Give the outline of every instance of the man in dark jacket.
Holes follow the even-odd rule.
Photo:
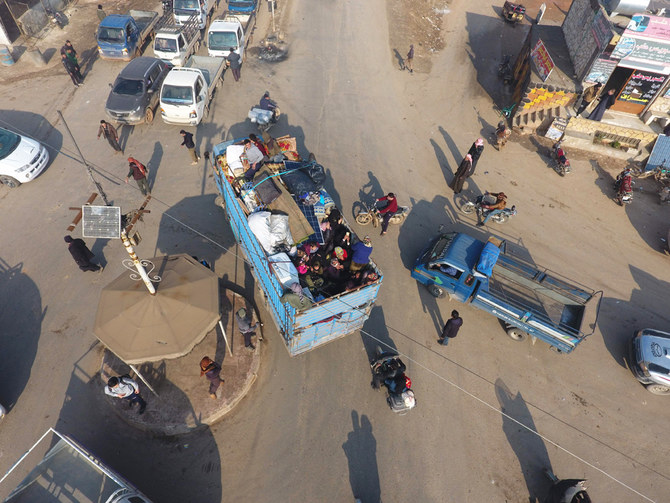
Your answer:
[[[182,142],[181,146],[185,146],[189,152],[193,160],[192,165],[196,165],[200,158],[195,149],[195,145],[193,139],[193,134],[181,129],[180,134],[183,138],[183,142]]]
[[[226,58],[233,75],[235,82],[239,81],[240,76],[241,60],[240,55],[236,53],[234,48],[231,47],[229,50],[229,54]]]
[[[443,345],[447,345],[450,338],[455,338],[459,330],[463,323],[463,319],[459,317],[459,311],[453,310],[451,314],[451,318],[446,323],[438,342]]]
[[[470,177],[475,171],[477,162],[481,155],[484,149],[484,142],[483,138],[478,138],[472,145],[467,153],[471,155],[472,163],[472,168],[470,173]]]
[[[147,174],[147,170],[145,166],[137,160],[131,157],[128,158],[129,166],[129,171],[126,177],[125,182],[127,184],[131,175],[136,182],[141,191],[144,196],[150,194],[150,190],[146,176]]]
[[[250,351],[255,350],[255,345],[252,344],[251,339],[256,333],[257,323],[252,323],[251,317],[243,307],[235,313],[235,321],[241,334],[244,338],[246,348]],[[258,337],[261,341],[262,338]]]
[[[372,246],[370,236],[365,236],[364,240],[357,242],[351,246],[352,254],[352,261],[349,268],[351,272],[360,270],[368,264],[369,262],[372,251]]]
[[[95,256],[87,247],[85,243],[82,239],[73,239],[69,234],[63,238],[68,245],[68,249],[74,260],[82,271],[102,271],[102,268],[98,264],[93,264],[90,260]]]
[[[122,149],[118,142],[118,134],[116,130],[113,125],[109,123],[101,119],[97,137],[99,139],[102,134],[113,149],[117,152],[122,152]]]
[[[473,171],[472,161],[472,157],[470,154],[466,154],[455,174],[454,180],[452,182],[452,187],[455,194],[459,194],[462,190],[465,180],[471,176]]]
[[[75,86],[79,87],[81,83],[77,75],[77,72],[75,67],[71,60],[67,56],[65,53],[61,53],[61,62],[66,70],[72,81]]]

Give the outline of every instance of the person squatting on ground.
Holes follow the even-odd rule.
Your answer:
[[[129,167],[129,171],[125,179],[125,183],[127,184],[131,175],[132,175],[137,184],[141,191],[144,196],[150,194],[150,191],[147,179],[148,170],[144,165],[137,160],[132,157],[128,158]]]
[[[255,350],[255,345],[252,344],[251,339],[252,336],[256,335],[257,323],[251,324],[251,317],[243,307],[236,312],[235,316],[235,320],[237,324],[239,330],[241,334],[244,338],[246,348],[251,351]]]
[[[180,130],[180,134],[183,138],[183,143],[182,141],[181,146],[185,146],[191,155],[192,161],[191,165],[196,165],[200,159],[200,157],[197,153],[195,149],[195,144],[193,140],[193,134],[185,131],[186,130]]]
[[[390,219],[393,217],[398,210],[397,200],[394,193],[388,193],[387,196],[377,199],[376,202],[387,203],[384,207],[378,210],[382,217],[382,221],[381,234],[382,236],[386,234]]]
[[[82,271],[98,271],[102,272],[102,267],[89,261],[95,256],[87,247],[85,243],[81,238],[73,239],[70,235],[66,235],[63,240],[68,244],[68,249],[74,260]]]
[[[224,380],[220,378],[221,366],[207,356],[204,356],[200,362],[200,377],[204,375],[209,382],[209,394],[210,398],[215,399],[217,398],[216,394],[219,387]]]
[[[459,330],[463,323],[463,321],[460,317],[458,311],[454,310],[451,313],[451,317],[446,323],[444,327],[438,342],[443,345],[447,345],[449,340],[456,337]]]
[[[503,192],[497,193],[491,193],[487,192],[483,198],[480,206],[482,210],[486,210],[486,215],[483,221],[477,223],[477,226],[484,226],[492,216],[499,213],[506,207],[507,197]]]
[[[107,395],[117,398],[121,398],[129,401],[131,409],[135,403],[139,403],[139,415],[143,414],[146,408],[146,403],[140,394],[139,387],[136,381],[126,375],[118,377],[110,377],[104,390]]]
[[[122,149],[118,141],[118,134],[114,126],[104,120],[101,120],[97,136],[98,140],[102,134],[111,147],[117,152],[122,152]]]

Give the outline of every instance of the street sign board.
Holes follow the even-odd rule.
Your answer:
[[[121,227],[121,214],[120,207],[106,206],[98,206],[82,205],[83,225],[83,237],[94,238],[120,239]]]

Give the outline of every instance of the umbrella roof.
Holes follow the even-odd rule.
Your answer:
[[[102,290],[93,331],[98,339],[127,364],[132,364],[178,357],[188,354],[220,320],[219,288],[218,277],[210,270],[188,255],[182,254],[148,259],[156,266],[150,277],[156,274],[161,277],[161,281],[153,283],[157,294],[151,295],[142,281],[135,281],[130,278],[130,273],[126,271],[110,283]]]

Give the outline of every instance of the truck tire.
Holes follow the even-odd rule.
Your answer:
[[[646,385],[646,389],[651,393],[657,395],[669,395],[670,393],[670,388],[659,384],[651,383],[653,384]]]
[[[145,122],[148,124],[152,123],[152,122],[154,118],[154,113],[151,107],[147,107],[147,108],[145,111]]]
[[[522,330],[517,327],[513,326],[509,326],[506,330],[509,337],[516,341],[520,342],[525,340],[528,336],[528,334]]]
[[[441,288],[434,284],[432,284],[427,286],[429,292],[436,298],[440,298],[444,297],[444,292]]]
[[[17,180],[12,177],[8,176],[0,176],[0,183],[10,188],[15,188],[17,187],[22,184]]]

